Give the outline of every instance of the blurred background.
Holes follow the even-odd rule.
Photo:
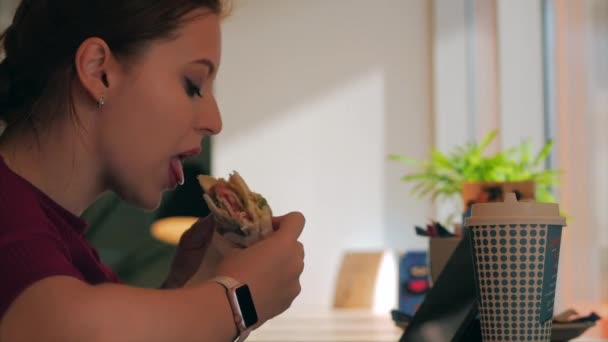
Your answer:
[[[608,315],[608,94],[608,0],[238,0],[234,12],[224,23],[224,45],[222,66],[217,83],[217,93],[225,124],[223,133],[204,144],[206,150],[191,169],[221,177],[237,169],[257,191],[265,194],[276,215],[297,209],[307,215],[307,226],[302,238],[307,250],[307,268],[302,280],[304,289],[293,310],[330,307],[333,303],[337,278],[344,253],[351,251],[393,251],[399,253],[428,249],[428,240],[415,234],[414,227],[436,219],[445,222],[461,209],[457,200],[413,195],[416,184],[400,178],[416,170],[411,161],[432,158],[431,148],[446,154],[467,143],[478,142],[495,130],[499,135],[486,147],[487,154],[498,153],[524,143],[534,153],[553,141],[539,168],[562,171],[558,181],[547,186],[571,220],[563,238],[556,310],[572,307],[582,311],[593,310]],[[173,201],[173,212],[145,213],[127,206],[112,196],[103,199],[84,214],[91,223],[89,237],[104,258],[128,283],[151,287],[161,284],[175,249],[150,235],[150,224],[160,217],[179,215],[179,209],[200,198],[196,191],[179,200],[168,194],[165,202]],[[9,25],[17,0],[0,0],[0,28]],[[391,154],[410,157],[408,165],[388,158]]]

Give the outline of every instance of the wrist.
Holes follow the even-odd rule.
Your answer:
[[[225,287],[221,284],[210,280],[209,285],[213,292],[215,298],[221,298],[222,305],[218,308],[218,315],[222,322],[228,322],[222,325],[227,327],[228,336],[232,337],[231,341],[234,341],[239,335],[239,331],[238,327],[234,321],[233,313],[229,299],[226,295],[226,291]]]
[[[257,311],[249,288],[247,284],[244,284],[230,277],[222,276],[217,276],[211,280],[224,288],[225,292],[225,296],[228,300],[232,311],[233,321],[237,329],[237,335],[238,341],[244,341],[259,321]]]

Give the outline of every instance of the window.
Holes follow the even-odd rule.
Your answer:
[[[495,148],[505,148],[519,143],[522,139],[531,138],[536,149],[549,138],[555,138],[554,153],[547,166],[564,170],[562,181],[557,193],[561,207],[572,219],[564,231],[556,310],[574,308],[584,314],[592,310],[603,316],[608,316],[608,133],[608,1],[604,0],[535,0],[509,1],[487,0],[435,0],[435,136],[435,145],[442,150],[485,135],[490,129],[499,129],[502,137]],[[460,62],[463,55],[468,62]],[[606,327],[603,335],[608,336]]]
[[[553,125],[558,144],[554,160],[555,165],[565,171],[559,193],[562,205],[572,216],[571,226],[565,229],[560,271],[561,289],[563,304],[582,310],[601,310],[604,316],[608,313],[608,213],[608,115],[608,61],[606,57],[608,50],[608,2],[601,0],[569,1],[565,0],[549,0],[544,8],[549,27],[549,38],[546,64],[553,67],[546,69],[553,83],[549,84],[555,91],[548,91],[548,102],[554,109],[547,118]]]

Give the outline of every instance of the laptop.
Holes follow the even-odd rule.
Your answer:
[[[427,293],[424,300],[409,323],[399,342],[482,342],[476,297],[476,283],[469,236],[469,229],[463,229],[464,237],[458,245],[431,289]]]

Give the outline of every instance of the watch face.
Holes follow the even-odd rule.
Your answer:
[[[236,295],[239,305],[245,324],[247,328],[254,325],[258,322],[258,318],[250,291],[247,285],[242,285],[235,290]]]

